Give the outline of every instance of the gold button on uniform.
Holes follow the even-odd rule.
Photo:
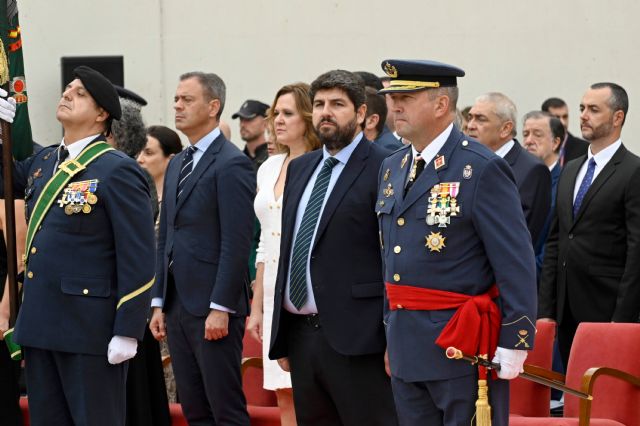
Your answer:
[[[381,200],[381,202],[380,200],[378,204],[381,206],[384,206],[385,204],[384,200]]]
[[[85,288],[84,290],[83,288],[83,294],[85,295],[89,294],[89,290]]]
[[[400,253],[402,249],[401,248],[400,246],[395,246],[394,249],[394,253],[398,254],[399,253]]]
[[[34,275],[32,271],[30,271],[27,273],[27,277],[31,279],[31,277],[32,279]]]
[[[397,219],[397,222],[398,226],[403,226],[405,223],[405,219],[401,217]]]
[[[37,252],[37,248],[36,247],[32,247],[31,250],[31,254],[35,254]]]
[[[398,282],[399,280],[400,282],[400,275],[398,274],[394,274],[393,277],[394,281]]]

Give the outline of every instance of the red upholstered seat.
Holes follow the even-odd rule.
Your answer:
[[[550,414],[550,388],[544,386],[518,377],[510,382],[510,415],[534,417],[548,417]],[[526,364],[533,365],[547,369],[551,369],[553,354],[553,345],[555,334],[555,323],[548,321],[537,321],[536,326],[536,332],[534,349],[530,351],[527,357]]]
[[[560,425],[613,425],[640,426],[640,323],[581,323],[578,328],[571,350],[567,371],[566,380],[567,385],[593,396],[593,401],[589,402],[569,395],[565,395],[565,419],[554,418],[512,417],[509,424],[514,426],[533,425],[555,426]]]
[[[277,405],[277,400],[275,392],[263,389],[262,352],[262,344],[254,339],[246,332],[243,341],[243,359],[242,363],[243,389],[247,402],[247,406],[252,426],[280,426],[280,411]]]

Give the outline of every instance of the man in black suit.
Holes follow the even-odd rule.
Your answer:
[[[563,99],[552,97],[544,101],[541,107],[542,111],[547,112],[561,121],[565,129],[565,136],[560,148],[559,157],[559,162],[561,168],[567,162],[583,155],[587,153],[588,142],[572,135],[568,130],[569,122],[569,110],[567,105]]]
[[[223,81],[215,74],[193,72],[182,75],[174,99],[176,127],[188,137],[190,146],[171,160],[165,176],[157,253],[157,271],[152,302],[154,310],[149,326],[156,339],[163,339],[167,333],[178,392],[184,413],[190,425],[249,425],[240,372],[243,331],[248,308],[247,265],[254,218],[253,205],[256,183],[252,162],[220,133],[219,120],[224,106],[226,89]]]
[[[628,109],[628,96],[623,88],[613,83],[599,83],[591,86],[584,96],[580,106],[582,135],[590,144],[587,154],[566,164],[558,184],[558,201],[545,252],[539,296],[539,317],[555,320],[558,324],[558,338],[561,355],[566,364],[577,325],[581,322],[637,322],[640,314],[640,224],[640,159],[626,149],[621,140],[621,132]]]
[[[281,253],[276,284],[273,324],[269,358],[278,360],[283,369],[291,372],[298,425],[393,425],[397,423],[389,377],[385,374],[384,355],[386,346],[382,319],[383,297],[383,280],[377,220],[374,208],[376,202],[378,170],[387,152],[364,138],[360,129],[366,113],[364,83],[351,72],[337,70],[323,74],[312,83],[313,123],[325,148],[305,155],[291,162],[288,169],[283,204]]]
[[[364,136],[369,140],[390,152],[396,151],[404,146],[402,142],[397,138],[394,135],[386,125],[385,122],[388,112],[386,101],[383,95],[378,94],[376,89],[370,87],[366,87],[366,102],[367,110],[365,120],[363,126]]]
[[[534,247],[542,236],[542,232],[546,218],[550,209],[551,199],[551,174],[545,164],[522,148],[516,138],[516,108],[513,102],[504,94],[493,92],[478,97],[469,112],[469,118],[467,134],[471,137],[476,139],[507,161],[513,170],[527,224]]]

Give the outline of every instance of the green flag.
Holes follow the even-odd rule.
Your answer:
[[[17,0],[0,0],[0,37],[2,45],[0,51],[0,85],[6,88],[5,84],[9,83],[8,93],[15,98],[17,105],[16,115],[11,130],[13,145],[13,154],[16,159],[20,160],[30,156],[33,150],[32,136],[28,110],[28,99],[22,52],[22,42],[18,15]]]

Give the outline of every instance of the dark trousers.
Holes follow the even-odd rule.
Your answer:
[[[112,365],[108,363],[106,354],[102,356],[57,352],[27,347],[23,347],[25,358],[27,386],[31,426],[120,426],[125,424],[126,386],[126,379],[128,362]]]
[[[241,367],[242,341],[245,322],[244,317],[229,316],[229,335],[219,340],[204,340],[204,334],[206,317],[193,316],[184,308],[178,297],[174,293],[165,307],[169,345],[179,398],[186,418],[191,426],[220,426],[235,425],[250,426],[249,418],[246,407],[246,400],[242,390]]]
[[[338,353],[330,346],[318,321],[314,318],[286,314],[290,323],[288,338],[288,349],[297,422],[299,426],[336,426],[340,425],[361,426],[392,426],[397,424],[397,420],[389,378],[385,373],[383,353],[367,355],[348,356]]]
[[[477,397],[477,375],[469,375],[461,377],[445,380],[417,382],[405,382],[398,378],[392,377],[393,392],[398,413],[399,422],[400,426],[465,426],[474,424],[472,420],[475,414],[475,404]],[[509,396],[509,384],[507,380],[489,380],[489,401],[491,406],[492,420],[492,426],[508,426]]]
[[[565,370],[565,372],[567,367],[571,348],[576,331],[579,323],[575,318],[567,300],[563,311],[562,320],[558,325],[557,341],[560,354]]]
[[[131,426],[170,426],[171,422],[159,344],[153,337],[147,326],[142,343],[139,342],[136,356],[129,361],[127,381],[127,406],[126,425]]]
[[[0,342],[0,425],[7,426],[23,426],[23,420],[19,404],[20,392],[19,386],[20,366],[20,361],[12,361],[7,347],[4,342]]]

